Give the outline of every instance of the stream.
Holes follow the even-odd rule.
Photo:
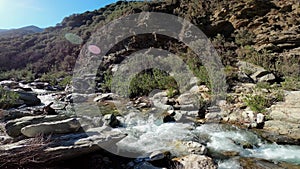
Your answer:
[[[238,158],[242,157],[246,157],[263,159],[268,160],[276,164],[279,162],[283,162],[290,163],[294,165],[300,165],[300,146],[292,145],[279,145],[275,143],[271,143],[264,140],[249,130],[243,129],[227,124],[223,124],[209,123],[196,126],[194,123],[163,123],[162,118],[155,114],[149,113],[141,113],[132,111],[122,116],[121,120],[123,127],[116,128],[111,130],[121,131],[129,135],[117,143],[119,154],[129,157],[145,156],[145,155],[155,151],[170,151],[173,156],[183,156],[189,154],[186,148],[181,143],[185,141],[194,141],[205,145],[208,149],[209,155],[216,161],[219,169],[237,169],[241,168]],[[49,103],[49,101],[53,101],[51,94],[39,96],[43,103]],[[230,153],[235,155],[222,155]]]

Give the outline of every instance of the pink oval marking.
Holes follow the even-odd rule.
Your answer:
[[[89,51],[94,54],[100,54],[101,52],[101,50],[98,46],[94,45],[89,45],[88,48]]]

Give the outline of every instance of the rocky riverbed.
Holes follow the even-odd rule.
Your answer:
[[[245,108],[237,109],[239,103],[233,104],[228,103],[224,100],[214,107],[202,105],[199,112],[199,106],[193,99],[194,95],[200,93],[205,97],[209,89],[204,86],[199,86],[194,83],[190,83],[194,85],[189,91],[171,99],[165,91],[157,91],[146,97],[142,97],[131,100],[119,100],[119,96],[113,93],[80,94],[69,91],[57,91],[49,90],[45,87],[38,89],[34,86],[21,84],[14,88],[26,86],[31,89],[31,96],[35,96],[34,100],[40,100],[34,105],[24,103],[17,108],[1,111],[0,145],[1,167],[6,168],[20,166],[38,167],[43,165],[57,167],[70,167],[78,161],[94,164],[90,168],[104,167],[123,168],[201,168],[297,168],[300,163],[299,155],[300,151],[299,140],[298,102],[300,95],[300,91],[286,92],[284,102],[279,102],[268,108],[270,119],[259,119],[259,115]],[[81,109],[73,109],[72,99],[82,100],[85,104]],[[51,108],[55,109],[56,115],[48,115],[43,108],[53,101]],[[254,123],[258,124],[264,122],[264,127],[255,127]],[[99,108],[97,112],[89,108],[95,106]],[[251,90],[247,87],[240,87],[240,89]],[[203,117],[201,109],[206,109]],[[77,111],[83,109],[85,114]],[[166,120],[167,115],[172,120]],[[279,125],[283,123],[287,125]]]

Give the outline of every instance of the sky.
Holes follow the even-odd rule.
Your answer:
[[[117,2],[117,0],[0,0],[0,29],[7,29],[18,28],[26,26],[33,25],[37,26],[41,28],[45,28],[50,26],[54,26],[62,21],[64,17],[68,16],[75,13],[82,13],[86,11],[92,11],[114,2]]]

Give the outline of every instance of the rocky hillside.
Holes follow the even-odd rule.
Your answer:
[[[283,1],[279,0],[214,0],[210,1],[200,0],[168,0],[148,2],[118,2],[97,10],[69,16],[56,26],[47,28],[43,32],[13,37],[0,37],[0,124],[0,168],[131,168],[202,168],[206,169],[227,168],[279,168],[299,168],[300,160],[299,154],[300,150],[299,113],[300,85],[299,81],[300,69],[300,2],[296,0]],[[103,36],[99,32],[99,28],[115,19],[142,11],[161,12],[179,16],[188,20],[198,27],[208,36],[218,52],[225,69],[228,90],[221,93],[223,97],[216,101],[214,87],[203,64],[187,45],[175,39],[159,34],[145,34],[129,37],[117,43],[106,53],[99,65],[93,66],[99,59],[96,54],[104,51],[105,45],[99,46],[96,41]],[[172,74],[166,71],[154,68],[142,70],[131,79],[128,88],[123,88],[126,80],[112,75],[119,70],[125,72],[136,63],[120,64],[133,53],[148,48],[163,49],[179,56],[191,70],[194,76],[175,79],[177,72]],[[74,64],[77,59],[84,67],[74,71]],[[85,67],[89,70],[90,66],[98,68],[95,72],[85,72]],[[167,64],[177,68],[177,63],[166,59]],[[73,70],[74,74],[83,72],[83,76],[72,77]],[[117,90],[112,89],[113,84],[117,86]],[[162,60],[169,57],[156,57]],[[184,80],[184,85],[177,84]]]
[[[16,29],[0,29],[0,37],[16,37],[30,34],[39,33],[43,31],[44,30],[40,28],[35,26],[28,26],[24,27]]]
[[[87,41],[96,29],[116,18],[134,13],[145,11],[162,12],[177,15],[189,20],[201,29],[210,38],[222,57],[224,64],[233,66],[237,59],[246,60],[261,66],[273,72],[277,77],[288,76],[298,77],[300,61],[299,53],[300,39],[299,34],[300,30],[299,26],[300,20],[299,2],[296,0],[283,1],[277,0],[265,0],[221,1],[217,0],[213,1],[187,1],[169,0],[161,2],[118,2],[97,10],[80,14],[75,14],[65,18],[61,23],[54,27],[46,28],[43,32],[24,36],[8,37],[0,37],[0,57],[1,61],[0,66],[2,71],[8,71],[12,69],[23,69],[24,77],[18,78],[28,78],[28,72],[31,72],[30,76],[39,76],[46,72],[68,71],[71,72],[82,45]],[[70,33],[81,39],[77,44],[70,43],[64,36]],[[11,76],[16,77],[14,73],[8,74],[2,74],[0,78],[6,78]],[[174,46],[167,46],[163,48],[174,52]],[[114,48],[110,53],[115,53],[122,49]],[[129,41],[126,42],[129,43],[138,50],[138,46]],[[178,44],[175,51],[181,48]]]

